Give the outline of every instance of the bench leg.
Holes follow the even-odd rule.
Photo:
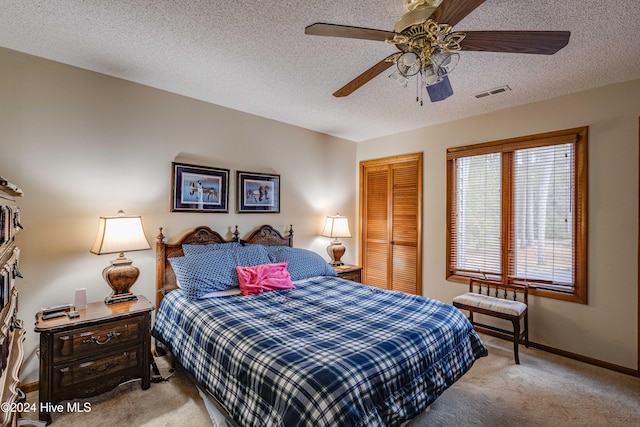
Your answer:
[[[518,349],[520,338],[520,323],[519,319],[517,319],[512,321],[513,324],[514,334],[513,340],[514,344],[514,352],[515,362],[516,364],[520,364],[519,360]]]

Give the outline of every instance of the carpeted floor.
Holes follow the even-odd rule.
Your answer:
[[[121,385],[113,390],[101,395],[86,399],[76,400],[82,405],[86,402],[91,403],[91,412],[84,412],[52,414],[52,427],[174,427],[179,426],[202,427],[213,426],[197,389],[182,372],[176,372],[167,382],[153,383],[148,390],[142,390],[138,379]],[[163,357],[156,359],[163,377],[171,376],[169,360]],[[27,393],[27,402],[38,402],[38,391]],[[25,418],[38,419],[38,413],[24,413]]]
[[[513,364],[512,343],[487,336],[481,335],[489,350],[489,356],[478,360],[469,372],[448,390],[431,406],[431,410],[408,423],[406,427],[457,426],[625,426],[640,425],[640,379],[557,356],[539,350],[520,347],[521,366]],[[201,426],[213,426],[196,388],[179,372],[167,382],[152,384],[150,390],[142,391],[138,381],[123,385],[108,393],[87,400],[91,405],[91,412],[53,414],[53,426],[126,426],[171,427],[180,425]],[[169,367],[166,360],[159,358],[158,363],[163,375],[168,375]],[[37,402],[37,391],[27,395],[28,402]],[[37,418],[37,414],[25,413],[25,418]]]
[[[432,406],[430,412],[419,416],[409,423],[407,427],[438,426],[561,426],[565,427],[604,426],[640,426],[640,379],[534,349],[520,347],[520,366],[513,363],[512,343],[482,334],[483,341],[489,350],[489,356],[478,360],[466,375],[446,391]]]

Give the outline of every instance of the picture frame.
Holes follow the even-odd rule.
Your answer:
[[[229,169],[218,168],[188,164],[184,163],[172,162],[171,212],[228,213]]]
[[[237,171],[236,178],[236,207],[238,213],[280,213],[280,175],[261,173],[257,173],[241,171]]]

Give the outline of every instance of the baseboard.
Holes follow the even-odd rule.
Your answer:
[[[558,349],[530,341],[528,346],[575,360],[600,367],[625,374],[637,377],[640,377],[640,371],[630,368],[625,367],[600,360],[577,354]]]
[[[582,355],[562,350],[535,342],[529,340],[529,347],[535,348],[543,351],[561,356],[575,360],[592,365],[600,367],[632,376],[640,377],[640,370],[629,368],[592,358]],[[488,329],[478,327],[474,328],[479,332],[502,339],[513,342],[513,341],[506,338]]]

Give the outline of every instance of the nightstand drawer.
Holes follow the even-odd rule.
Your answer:
[[[131,369],[139,368],[142,364],[142,354],[144,348],[140,347],[125,351],[112,353],[103,357],[58,367],[54,367],[53,372],[53,393],[76,387],[88,382],[99,384],[102,377],[115,377],[119,373]]]
[[[143,334],[143,317],[139,316],[128,319],[77,329],[72,331],[56,333],[53,336],[53,363],[57,363],[75,357],[84,357],[89,356],[95,353],[103,353],[122,344],[140,341]]]
[[[333,266],[333,268],[337,273],[340,278],[360,283],[362,282],[362,267],[354,265],[342,265],[340,266]]]
[[[343,273],[339,274],[339,277],[348,280],[356,282],[361,282],[361,271],[359,270],[357,271],[352,271],[347,273]]]

